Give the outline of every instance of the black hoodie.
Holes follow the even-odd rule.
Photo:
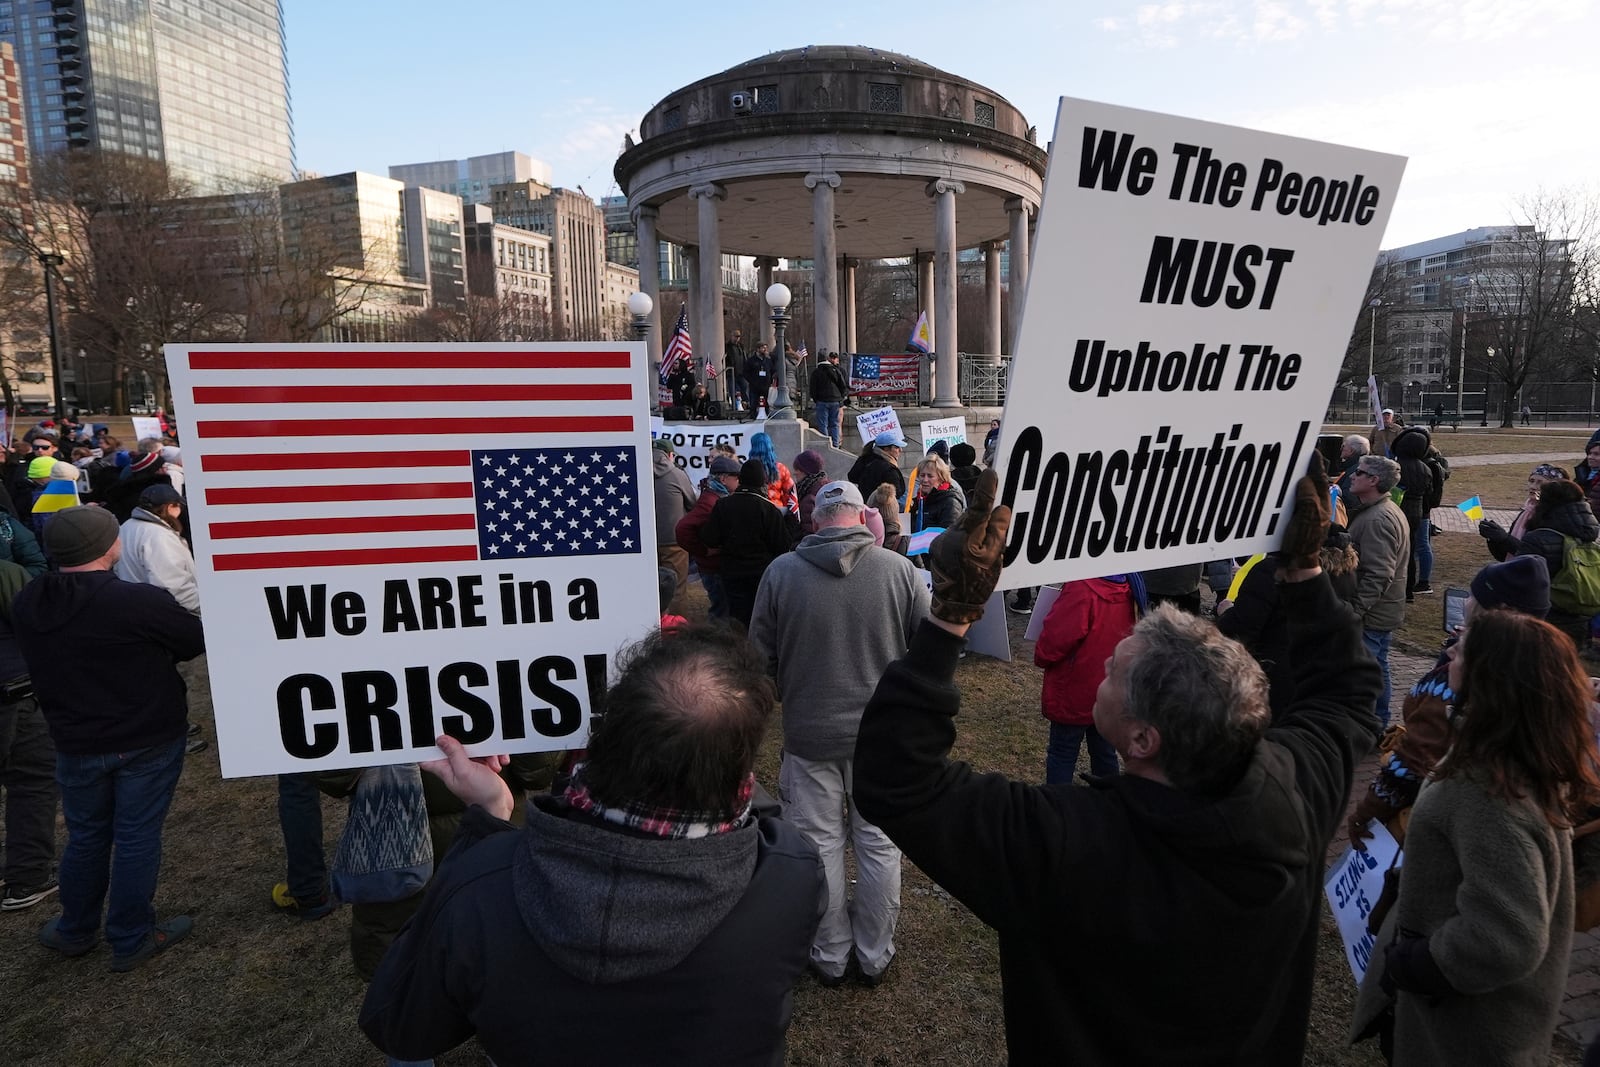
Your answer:
[[[952,680],[961,640],[926,622],[903,659],[890,666],[863,715],[855,754],[853,791],[863,817],[882,828],[908,858],[999,933],[1008,1052],[1011,1064],[1072,1064],[1083,1067],[1141,1064],[1275,1067],[1302,1062],[1309,1011],[1326,849],[1342,815],[1357,761],[1372,749],[1379,728],[1371,710],[1382,683],[1377,664],[1362,648],[1360,625],[1323,577],[1280,587],[1297,687],[1282,722],[1267,730],[1239,779],[1221,796],[1199,795],[1131,774],[1095,780],[1090,787],[1025,785],[948,760],[960,698]]]
[[[12,610],[18,642],[29,669],[35,693],[57,750],[68,755],[92,755],[132,751],[182,738],[186,728],[186,687],[174,664],[193,658],[205,651],[201,622],[161,587],[121,581],[109,570],[46,574],[28,583],[16,596]]]

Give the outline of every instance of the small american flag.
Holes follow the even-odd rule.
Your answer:
[[[629,352],[599,348],[528,351],[392,345],[387,348],[189,350],[186,355],[192,385],[186,458],[204,495],[194,539],[216,572],[610,554],[641,551],[639,486],[648,475],[633,444],[635,390]]]
[[[679,359],[688,359],[692,368],[693,349],[687,321],[687,306],[685,305],[680,311],[674,330],[662,359],[660,369],[660,376],[663,383],[667,380]]]
[[[802,341],[796,346],[796,353],[799,360],[803,361],[808,358],[808,352],[806,344]]]

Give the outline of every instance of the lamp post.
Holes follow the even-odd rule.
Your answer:
[[[1492,346],[1486,349],[1487,355],[1485,378],[1485,385],[1482,414],[1480,420],[1480,427],[1486,428],[1488,425],[1487,418],[1489,399],[1489,390],[1492,372],[1492,365],[1496,350]]]
[[[771,318],[774,329],[775,368],[777,372],[774,410],[769,415],[769,419],[792,420],[796,417],[792,408],[787,386],[787,361],[784,355],[785,334],[791,297],[790,289],[782,283],[775,283],[766,290],[765,299],[771,310]]]
[[[1368,306],[1371,311],[1369,330],[1369,356],[1368,379],[1373,378],[1375,359],[1375,335],[1377,310],[1382,304],[1381,299],[1374,297],[1369,302]]]
[[[83,368],[83,403],[86,410],[91,414],[93,413],[92,392],[89,376],[89,364],[86,350],[81,347],[76,351]]]
[[[627,306],[632,318],[631,326],[635,340],[645,341],[651,326],[649,318],[653,309],[653,300],[647,293],[635,292],[627,298]],[[657,364],[650,367],[652,374],[649,394],[652,398],[651,409],[652,414],[661,414],[659,383],[661,379],[661,368]]]
[[[39,251],[37,255],[44,273],[47,319],[47,328],[52,370],[55,418],[62,419],[66,413],[63,374],[57,329],[54,286],[55,268],[66,262],[64,256],[48,251]]]
[[[1458,388],[1456,416],[1459,420],[1463,415],[1463,406],[1466,348],[1466,311],[1462,312],[1462,325],[1458,371]]]

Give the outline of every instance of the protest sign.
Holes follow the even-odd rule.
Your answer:
[[[950,446],[966,442],[966,426],[964,418],[955,418],[925,421],[921,423],[921,430],[923,451],[925,456],[936,441],[946,441]]]
[[[476,754],[580,748],[617,652],[657,624],[656,572],[644,345],[571,343],[456,345],[177,345],[165,349],[174,395],[186,419],[185,458],[194,547],[223,775],[231,777],[438,759],[435,736],[448,732]],[[432,424],[426,449],[406,443],[409,427]],[[442,404],[456,417],[436,419]]]
[[[856,397],[916,396],[919,392],[919,366],[926,361],[926,356],[918,354],[900,355],[869,355],[852,355],[850,366],[850,389]]]
[[[1341,935],[1356,982],[1360,983],[1369,964],[1376,937],[1366,931],[1368,918],[1381,893],[1384,875],[1400,851],[1398,843],[1379,821],[1368,824],[1373,838],[1366,842],[1366,852],[1349,849],[1331,868],[1325,880],[1325,892]]]
[[[162,439],[161,420],[156,417],[148,417],[134,416],[130,418],[133,425],[135,441],[144,440],[150,438]]]
[[[1024,635],[1024,640],[1036,642],[1039,638],[1045,621],[1050,611],[1061,592],[1060,587],[1045,586],[1038,589],[1033,603],[1033,611]]]
[[[750,436],[759,430],[742,424],[668,423],[653,418],[651,438],[665,437],[674,444],[677,465],[686,471],[696,484],[709,473],[709,451],[713,444],[729,444],[739,456],[747,456]]]
[[[1378,381],[1375,376],[1369,376],[1367,383],[1368,396],[1373,415],[1375,431],[1380,431],[1384,429],[1385,423],[1382,412],[1384,406]]]
[[[1058,117],[1029,287],[1050,299],[1026,301],[998,448],[1002,502],[1014,510],[1001,587],[1011,588],[1247,554],[1275,547],[1335,382],[1404,167],[1401,158],[1078,100],[1064,100]]]
[[[904,435],[897,414],[891,407],[884,407],[865,412],[856,416],[857,426],[863,445],[871,442],[878,435],[886,431],[893,431],[903,439]]]

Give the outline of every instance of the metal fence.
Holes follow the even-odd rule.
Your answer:
[[[961,353],[958,357],[958,394],[967,406],[998,406],[1005,402],[1011,357],[1007,355],[995,356],[988,354]]]
[[[1593,380],[1528,382],[1519,393],[1508,397],[1504,383],[1496,382],[1473,382],[1469,379],[1466,389],[1460,394],[1459,419],[1463,425],[1500,425],[1509,409],[1514,423],[1523,424],[1522,407],[1529,407],[1528,426],[1581,425],[1600,425],[1600,384]],[[1428,423],[1441,405],[1448,418],[1457,412],[1457,392],[1435,385],[1405,388],[1403,400],[1397,391],[1390,404],[1409,422]],[[1348,398],[1341,389],[1326,415],[1329,422],[1362,425],[1372,422],[1371,408],[1351,390]]]

